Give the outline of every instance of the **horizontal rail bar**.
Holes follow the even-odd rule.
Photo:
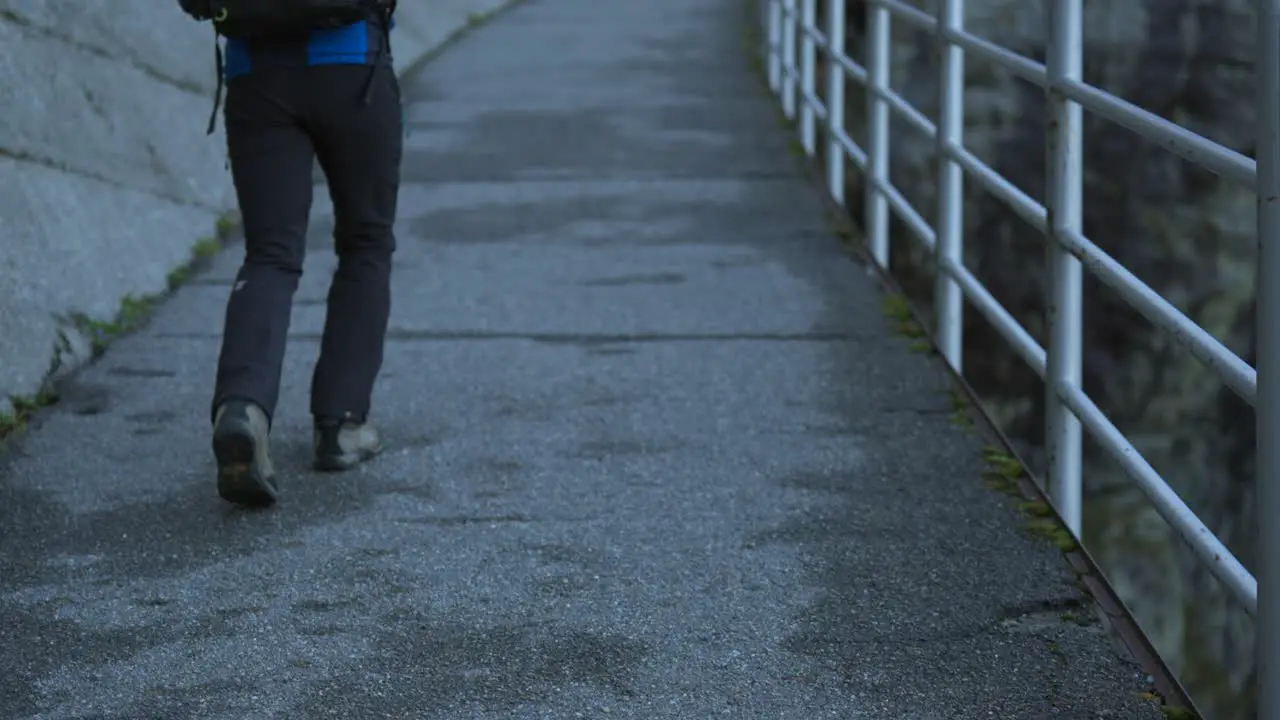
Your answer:
[[[813,40],[816,49],[829,52],[829,43],[826,35],[816,24],[812,24],[801,22],[798,25],[804,35],[806,35]]]
[[[931,250],[936,242],[936,236],[931,226],[892,183],[881,183],[868,175],[867,180],[876,190],[885,196],[890,207],[895,211],[925,248]],[[836,129],[833,133],[838,142],[858,168],[865,173],[868,161],[867,153],[853,141],[844,130]]]
[[[984,189],[1001,200],[1020,217],[1033,227],[1043,232],[1047,230],[1047,212],[1043,206],[974,155],[960,146],[949,144],[942,148],[943,152],[954,159],[974,177]]]
[[[1079,81],[1065,81],[1050,88],[1077,102],[1085,108],[1132,131],[1142,137],[1163,147],[1178,156],[1235,183],[1252,188],[1256,180],[1256,164],[1254,160],[1097,88]]]
[[[906,197],[892,184],[883,185],[879,183],[874,183],[875,187],[885,195],[890,208],[905,224],[925,250],[932,252],[936,244],[936,234],[932,227],[919,211],[914,208]]]
[[[1115,458],[1129,476],[1152,503],[1157,511],[1183,538],[1209,569],[1232,593],[1251,616],[1257,614],[1257,581],[1231,553],[1212,531],[1207,528],[1157,472],[1079,387],[1059,386],[1054,390],[1104,449]]]
[[[1022,79],[1042,87],[1047,84],[1047,72],[1044,65],[965,31],[943,30],[942,35],[944,39],[959,46],[970,53],[1011,72]]]
[[[811,108],[818,120],[826,121],[829,113],[828,109],[820,96],[814,91],[810,91],[800,88],[800,94],[805,100],[811,102]]]
[[[940,269],[955,280],[965,295],[975,307],[1013,347],[1020,357],[1043,379],[1046,373],[1046,351],[965,266],[944,258],[940,263]]]
[[[859,84],[866,85],[868,81],[868,73],[865,67],[840,52],[833,55],[835,60],[850,77],[852,79]]]
[[[965,31],[958,31],[944,28],[940,29],[934,17],[900,0],[867,0],[871,3],[889,10],[894,16],[923,31],[938,34],[946,41],[1011,72],[1029,82],[1045,88],[1047,82],[1047,75],[1044,65]]]
[[[784,5],[782,8],[782,15],[784,19],[791,20],[804,36],[805,34],[815,41],[817,48],[826,50],[829,46],[826,36],[817,24],[804,21],[801,11],[791,9]]]
[[[896,113],[916,130],[932,139],[937,137],[936,125],[901,96],[893,90],[886,88],[869,88],[869,92],[886,101],[892,111]]]
[[[900,0],[869,0],[869,4],[881,7],[889,11],[894,18],[902,20],[908,25],[917,29],[934,33],[937,29],[937,21],[934,16],[922,10]]]
[[[860,170],[865,169],[867,162],[867,154],[843,129],[835,128],[832,134],[848,156]]]
[[[1077,233],[1067,233],[1061,238],[1065,247],[1080,259],[1090,271],[1156,326],[1169,332],[1174,340],[1211,368],[1225,384],[1252,406],[1256,401],[1257,383],[1256,370],[1106,253],[1085,237]]]

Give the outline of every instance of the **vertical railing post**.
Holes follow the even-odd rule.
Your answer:
[[[865,229],[871,256],[876,264],[887,269],[889,261],[889,220],[887,200],[880,188],[889,186],[890,150],[889,108],[881,93],[890,88],[891,54],[891,21],[889,11],[874,0],[866,0],[868,36],[867,79],[867,111],[868,115],[867,164],[865,195]]]
[[[1050,284],[1047,312],[1049,335],[1046,380],[1046,439],[1050,496],[1070,531],[1079,539],[1082,520],[1082,447],[1080,422],[1060,398],[1060,389],[1082,384],[1082,272],[1080,260],[1066,250],[1061,238],[1082,231],[1083,135],[1081,107],[1055,88],[1064,80],[1080,80],[1082,71],[1082,0],[1051,0],[1049,38],[1046,66],[1050,87],[1047,92],[1048,124],[1046,131],[1047,173],[1047,213],[1050,236],[1048,265]]]
[[[771,90],[776,93],[780,91],[782,78],[781,55],[782,15],[781,0],[768,0],[767,37],[768,46],[767,51],[767,61],[769,85]]]
[[[1280,720],[1280,442],[1280,339],[1280,0],[1257,0],[1257,116],[1255,125],[1258,256],[1256,283],[1256,358],[1257,378],[1256,409],[1256,519],[1259,536],[1257,561],[1258,605],[1256,620],[1256,668],[1259,720]]]
[[[962,31],[965,23],[965,0],[943,0],[938,12],[939,41],[942,51],[939,121],[937,125],[938,191],[938,213],[935,255],[937,272],[934,293],[937,344],[942,357],[957,373],[962,371],[963,314],[964,299],[959,286],[948,268],[963,265],[964,215],[964,177],[962,168],[947,151],[963,147],[964,127],[965,64],[964,50],[946,38],[946,31]]]
[[[844,113],[845,107],[845,71],[837,58],[846,57],[846,0],[827,0],[826,13],[828,24],[827,34],[828,38],[827,68],[828,76],[827,105],[827,178],[830,195],[838,204],[845,204],[845,152],[839,136],[845,133]]]
[[[796,36],[796,0],[783,0],[783,8],[781,28],[782,32],[782,62],[783,68],[782,91],[782,103],[785,116],[789,119],[794,119],[796,115],[796,77],[797,67]]]
[[[810,31],[816,24],[816,0],[802,0],[801,28],[801,86],[803,91],[800,98],[801,112],[800,130],[801,134],[801,143],[807,155],[814,155],[816,148],[816,132],[815,109],[809,98],[814,97],[816,88],[816,43]]]

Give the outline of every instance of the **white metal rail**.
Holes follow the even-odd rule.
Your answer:
[[[1256,161],[1082,82],[1082,0],[1048,0],[1050,34],[1044,65],[964,31],[964,0],[941,0],[936,17],[900,0],[865,0],[867,35],[865,65],[846,54],[846,0],[765,0],[767,76],[788,118],[797,119],[801,142],[808,155],[817,155],[817,127],[824,126],[828,192],[844,204],[846,158],[865,174],[864,227],[871,257],[884,269],[889,260],[889,213],[893,211],[936,260],[936,341],[943,358],[958,371],[962,368],[963,300],[968,299],[1045,382],[1049,494],[1059,514],[1078,539],[1081,533],[1081,427],[1115,458],[1162,515],[1256,620],[1260,719],[1280,720],[1280,442],[1280,282],[1280,33],[1280,0],[1256,0],[1258,36],[1257,81],[1258,132]],[[1257,362],[1261,374],[1082,235],[1082,109],[1088,109],[1231,181],[1253,188],[1258,195]],[[1082,271],[1086,268],[1218,374],[1226,385],[1255,407],[1257,419],[1258,575],[1257,580],[1200,520],[1085,393],[1082,387]],[[963,184],[967,176],[1045,234],[1051,245],[1048,348],[1043,348],[963,265]],[[965,54],[999,66],[1045,89],[1049,109],[1045,151],[1048,159],[1046,205],[1037,202],[963,147]],[[890,27],[894,19],[934,34],[941,45],[941,105],[936,125],[890,87]],[[936,228],[891,184],[889,172],[891,110],[915,130],[935,139],[939,153]],[[844,114],[847,79],[864,86],[867,99],[867,148],[862,148],[847,134]],[[824,101],[815,88],[819,60],[825,63],[828,83]],[[818,2],[824,2],[825,28],[816,24]]]

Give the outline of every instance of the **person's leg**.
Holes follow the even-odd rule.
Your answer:
[[[305,127],[299,72],[288,69],[234,79],[228,88],[225,119],[229,158],[243,224],[246,253],[228,300],[213,401],[215,455],[219,465],[219,493],[228,501],[246,504],[268,504],[275,500],[276,488],[270,462],[267,433],[276,407],[293,297],[302,269],[312,191],[313,145]]]
[[[311,409],[317,425],[316,467],[341,471],[373,455],[380,447],[377,436],[367,421],[374,384],[382,364],[384,343],[390,309],[390,283],[403,137],[400,95],[397,79],[391,68],[378,68],[369,104],[361,102],[370,68],[355,66],[312,67],[314,82],[328,91],[317,96],[312,128],[319,161],[326,175],[335,213],[335,251],[339,259],[328,297],[327,314],[320,355],[313,375]]]

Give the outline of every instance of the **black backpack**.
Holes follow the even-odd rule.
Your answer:
[[[246,39],[262,39],[301,35],[312,31],[337,28],[375,16],[387,19],[394,10],[395,0],[209,0],[209,13],[218,34],[231,38]]]

